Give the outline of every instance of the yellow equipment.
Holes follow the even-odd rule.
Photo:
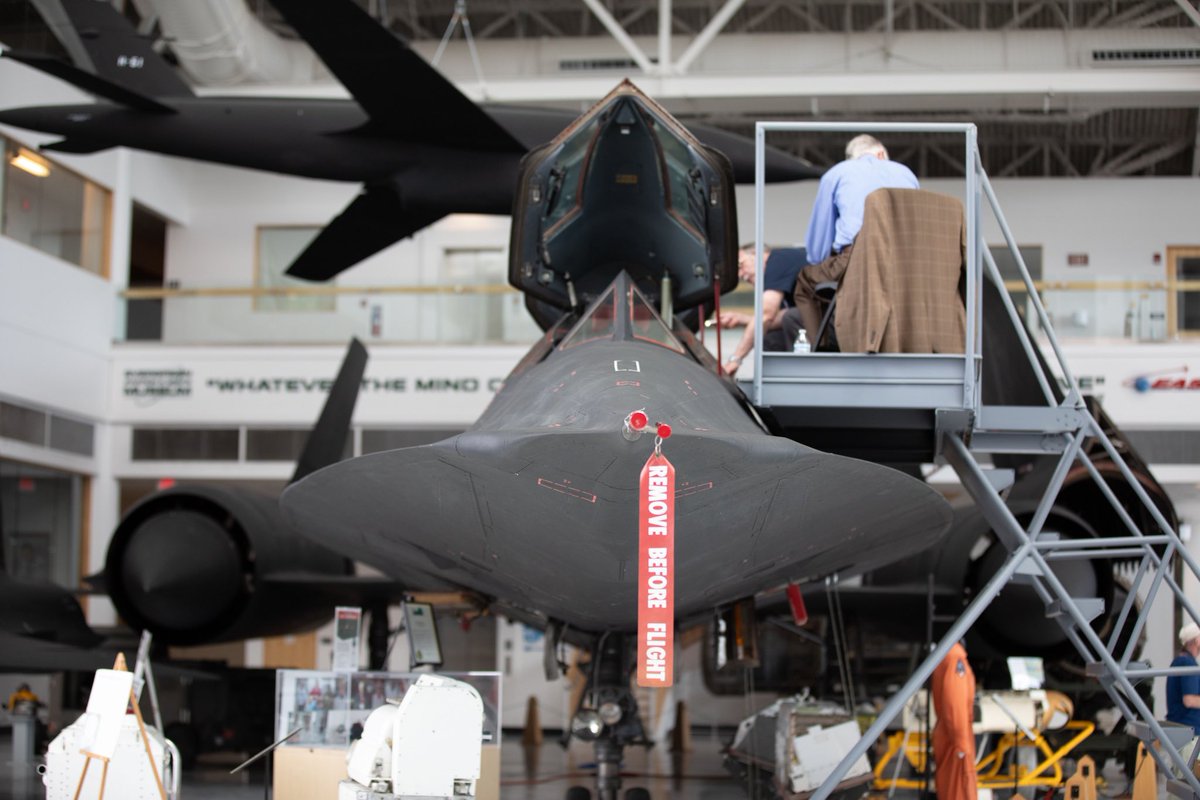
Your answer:
[[[980,714],[974,727],[976,734],[1001,733],[993,749],[976,762],[978,788],[1056,787],[1062,784],[1064,777],[1061,762],[1076,746],[1093,733],[1095,726],[1093,722],[1072,720],[1073,706],[1067,697],[1057,692],[1035,691],[986,693],[979,698]],[[894,788],[922,789],[921,779],[899,776],[904,762],[919,774],[925,772],[926,741],[921,729],[925,706],[924,692],[919,692],[905,707],[904,730],[894,732],[887,738],[887,749],[874,768],[874,789],[884,791]],[[1073,731],[1068,740],[1055,749],[1042,734],[1051,730]],[[1038,762],[1029,766],[1027,752],[1035,753]],[[1014,749],[1026,751],[1024,759],[1015,757]],[[931,730],[937,720],[931,720],[927,730]]]

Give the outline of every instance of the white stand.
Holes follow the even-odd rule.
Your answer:
[[[15,714],[11,716],[12,726],[12,761],[15,766],[25,766],[32,765],[34,761],[34,746],[36,735],[36,726],[37,720],[35,716],[23,714]]]

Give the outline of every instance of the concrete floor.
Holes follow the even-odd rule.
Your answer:
[[[696,736],[691,751],[675,762],[665,747],[627,749],[622,771],[624,787],[643,786],[650,790],[655,800],[704,800],[745,796],[722,766],[719,741],[707,736]],[[569,787],[579,785],[591,788],[593,784],[591,746],[576,742],[565,751],[552,735],[539,747],[524,749],[519,737],[505,737],[501,749],[501,797],[505,800],[561,800]],[[216,766],[209,764],[184,773],[180,800],[263,800],[265,771],[252,769],[230,777],[227,765]],[[0,800],[33,800],[46,797],[41,778],[29,765],[16,766],[11,760],[9,735],[5,730],[0,736]]]
[[[722,764],[722,740],[699,733],[693,737],[692,750],[676,761],[666,747],[627,749],[622,770],[624,788],[639,786],[649,789],[654,800],[708,800],[750,797],[744,788],[729,776]],[[570,786],[592,787],[591,746],[576,742],[566,751],[550,735],[540,747],[524,749],[519,737],[505,737],[501,750],[501,800],[561,800]],[[184,774],[180,800],[264,800],[268,797],[264,786],[265,770],[252,768],[231,777],[227,771],[236,760],[225,759],[230,764],[201,766]],[[0,800],[39,800],[46,797],[40,776],[28,765],[14,766],[10,756],[10,735],[5,728],[0,731]],[[1115,762],[1109,762],[1104,772],[1107,779],[1099,794],[1108,798],[1128,797],[1128,784]],[[915,800],[917,792],[897,791],[892,800]],[[110,793],[106,797],[123,800]],[[873,795],[882,800],[886,795]]]

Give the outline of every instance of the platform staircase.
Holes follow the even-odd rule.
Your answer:
[[[1132,658],[1156,598],[1166,590],[1190,618],[1200,622],[1200,616],[1174,575],[1177,562],[1199,582],[1200,568],[1085,403],[979,158],[974,124],[758,122],[757,126],[756,241],[764,241],[764,151],[768,132],[898,132],[960,135],[964,141],[966,238],[966,334],[963,354],[943,355],[810,353],[764,353],[758,326],[753,379],[742,384],[755,406],[786,434],[817,447],[882,462],[943,463],[952,467],[1008,552],[1007,560],[967,607],[812,798],[825,800],[850,767],[882,734],[947,653],[1009,582],[1029,584],[1079,653],[1088,674],[1099,682],[1126,720],[1126,730],[1147,742],[1163,742],[1162,748],[1147,748],[1167,778],[1170,795],[1200,800],[1200,781],[1194,776],[1195,753],[1185,760],[1178,748],[1191,737],[1189,728],[1155,719],[1135,684],[1167,675],[1200,673],[1200,668],[1153,668]],[[1044,400],[1040,405],[985,405],[981,399],[983,275],[996,286]],[[1070,470],[1084,468],[1123,523],[1124,530],[1102,538],[1066,538],[1042,529]],[[1056,562],[1076,559],[1133,562],[1137,568],[1110,635],[1103,639],[1090,623],[1106,610],[1102,598],[1073,597],[1051,567]],[[1030,521],[1022,525],[1003,500],[1014,473],[988,465],[992,456],[1026,454],[1057,458],[1056,468]],[[1020,271],[1049,353],[1048,367],[1022,322],[981,233],[981,212],[987,204]],[[1153,523],[1151,531],[1139,526],[1084,450],[1101,446]],[[761,318],[761,280],[756,282],[756,317]]]

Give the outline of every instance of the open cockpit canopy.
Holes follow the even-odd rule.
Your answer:
[[[727,158],[699,142],[665,110],[626,81],[548,144],[529,153],[523,161],[515,202],[510,257],[510,283],[533,299],[560,309],[577,309],[599,297],[623,270],[652,304],[658,305],[664,285],[669,285],[675,309],[683,310],[713,300],[715,292],[727,292],[736,286],[736,218],[733,175]]]

